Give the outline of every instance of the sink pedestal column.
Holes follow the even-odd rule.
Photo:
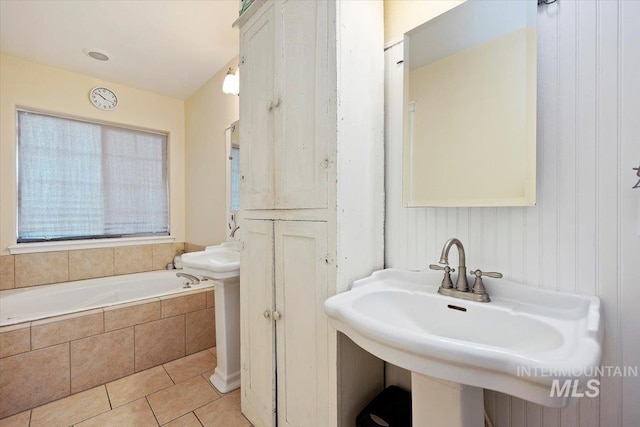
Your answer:
[[[240,387],[240,294],[239,277],[227,279],[215,281],[215,302],[217,366],[210,380],[217,390],[224,394]]]
[[[484,427],[484,413],[483,390],[484,389],[429,377],[411,372],[412,401],[412,418],[414,426],[447,427]]]

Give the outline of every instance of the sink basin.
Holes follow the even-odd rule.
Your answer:
[[[181,258],[184,270],[188,273],[206,277],[217,280],[239,277],[240,259],[240,247],[238,243],[234,242],[228,242],[220,245],[207,247],[204,251],[187,253],[182,255]]]
[[[325,303],[325,309],[333,326],[366,350],[380,358],[415,373],[467,385],[495,390],[550,407],[566,407],[578,398],[568,393],[551,396],[551,387],[555,378],[562,386],[567,379],[581,391],[586,387],[600,361],[602,337],[601,309],[599,298],[550,291],[502,279],[484,279],[485,285],[493,302],[487,303],[469,301],[437,294],[443,273],[428,271],[419,273],[387,268],[355,283],[351,290],[331,297]]]

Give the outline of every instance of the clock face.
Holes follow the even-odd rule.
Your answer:
[[[111,110],[115,109],[118,104],[118,99],[114,92],[109,89],[102,87],[97,87],[92,89],[89,96],[91,101],[93,105],[100,109],[105,110]]]

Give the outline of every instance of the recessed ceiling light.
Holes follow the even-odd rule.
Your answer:
[[[110,54],[104,50],[92,48],[84,48],[83,51],[86,55],[94,59],[101,61],[108,61],[110,58]]]

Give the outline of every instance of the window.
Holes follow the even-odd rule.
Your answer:
[[[167,135],[130,129],[18,110],[18,243],[39,241],[151,235],[168,235]]]

